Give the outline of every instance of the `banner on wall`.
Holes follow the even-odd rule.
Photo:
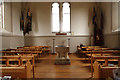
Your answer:
[[[24,31],[24,15],[22,11],[21,13],[20,24],[20,30]]]
[[[29,34],[29,31],[32,31],[32,12],[31,14],[30,9],[28,9],[27,14],[26,18],[25,16],[24,18],[24,12],[23,11],[21,12],[20,25],[20,30],[22,30],[25,37],[26,33]]]
[[[28,9],[27,14],[26,21],[26,25],[24,31],[24,37],[27,32],[29,35],[29,31],[32,31],[32,12],[31,14],[30,9]]]

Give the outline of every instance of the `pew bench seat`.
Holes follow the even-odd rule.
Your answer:
[[[105,53],[107,54],[102,54],[105,56],[113,56],[113,54]],[[97,54],[92,54],[92,56],[101,56],[101,54],[99,54],[95,53]],[[91,57],[91,54],[85,54],[89,57]]]
[[[102,62],[106,60],[104,59],[97,59],[96,61],[98,62]],[[108,59],[108,61],[118,61],[118,59]]]

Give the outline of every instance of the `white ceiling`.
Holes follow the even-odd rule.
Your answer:
[[[3,0],[6,2],[119,2],[120,0]]]

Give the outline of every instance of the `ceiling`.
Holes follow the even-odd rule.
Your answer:
[[[4,0],[2,1],[9,2],[119,2],[120,0]]]

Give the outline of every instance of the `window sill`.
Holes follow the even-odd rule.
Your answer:
[[[52,32],[52,34],[57,35],[74,35],[70,32]]]
[[[119,29],[113,30],[111,31],[114,32],[117,33],[115,32],[120,32],[120,27],[117,28]]]
[[[67,35],[67,33],[56,33],[56,35]]]

